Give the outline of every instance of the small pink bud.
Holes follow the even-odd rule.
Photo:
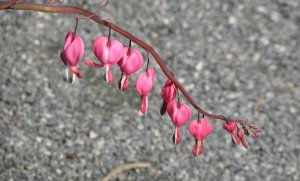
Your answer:
[[[239,145],[240,144],[240,140],[236,134],[235,131],[237,127],[237,126],[236,122],[230,121],[232,122],[224,122],[223,124],[223,128],[230,133],[232,139],[232,143],[235,145]]]
[[[144,114],[147,112],[148,104],[148,95],[152,89],[154,81],[155,73],[155,72],[154,68],[151,68],[149,69],[138,76],[136,83],[136,88],[137,92],[141,95],[141,113]]]
[[[183,103],[179,104],[174,100],[170,102],[167,107],[167,111],[173,122],[174,126],[179,127],[183,126],[190,118],[191,116],[191,111],[187,104],[186,104]]]
[[[171,80],[167,80],[162,90],[162,94],[161,95],[163,99],[163,103],[160,111],[161,115],[165,114],[165,111],[166,113],[168,103],[175,99],[176,97],[176,88],[174,84],[173,84]]]
[[[234,146],[236,146],[240,144],[240,140],[238,136],[237,137],[236,133],[232,133],[234,134],[231,134],[232,142]]]
[[[249,136],[250,134],[248,128],[246,126],[242,126],[242,128],[244,132],[245,135]]]
[[[248,148],[248,144],[245,138],[242,130],[240,129],[237,130],[237,135],[240,139],[243,145],[247,150]]]
[[[258,138],[259,136],[259,134],[254,130],[252,131],[251,132],[251,136],[254,138]]]

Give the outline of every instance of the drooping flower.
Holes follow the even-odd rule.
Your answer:
[[[191,135],[195,138],[195,144],[194,144],[192,152],[195,157],[196,157],[200,155],[204,152],[204,140],[212,131],[212,127],[208,121],[204,118],[199,119],[201,120],[194,120],[190,123],[189,127],[189,131]]]
[[[129,76],[133,74],[139,70],[143,65],[143,58],[141,54],[138,50],[132,48],[128,49],[127,47],[124,47],[124,52],[123,57],[118,63],[119,66],[122,73],[118,86],[120,90],[126,90],[128,86],[128,80]],[[129,53],[128,51],[129,49]]]
[[[137,92],[141,95],[141,104],[140,111],[143,115],[144,114],[147,112],[148,106],[148,96],[150,92],[152,89],[154,81],[155,76],[155,72],[154,68],[151,68],[149,69],[138,76],[136,83],[136,88]]]
[[[69,83],[69,80],[72,84],[75,80],[75,75],[80,78],[84,77],[83,76],[79,71],[77,67],[77,65],[79,61],[82,57],[84,52],[84,44],[80,36],[76,35],[72,32],[68,32],[65,39],[63,51],[60,54],[61,59],[63,63],[67,66],[66,71],[66,78]]]
[[[163,103],[160,111],[161,115],[164,115],[167,109],[167,107],[168,103],[175,99],[176,97],[176,88],[174,84],[173,84],[171,80],[167,80],[162,90],[162,91],[161,95],[163,99]]]
[[[171,118],[172,122],[175,127],[175,131],[173,135],[173,140],[174,144],[179,144],[181,140],[181,134],[180,127],[184,125],[190,118],[191,116],[191,111],[187,104],[181,103],[181,104],[176,102],[175,100],[172,101],[168,103],[167,110],[168,114]]]
[[[239,145],[240,144],[240,140],[238,136],[237,137],[237,133],[236,130],[237,126],[236,122],[230,121],[232,122],[224,122],[223,124],[223,128],[230,133],[232,139],[232,143],[235,145]]]
[[[101,63],[102,64],[98,64],[88,59],[84,61],[85,64],[91,67],[96,68],[100,68],[105,67],[105,73],[103,77],[105,81],[109,83],[110,84],[112,84],[113,80],[113,76],[111,70],[111,66],[119,62],[122,57],[124,52],[124,46],[117,40],[110,40],[108,43],[108,38],[104,37],[99,37],[94,40],[92,48],[94,54]]]

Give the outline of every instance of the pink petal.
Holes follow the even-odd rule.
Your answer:
[[[93,43],[93,48],[92,48],[95,55],[102,64],[106,64],[111,65],[116,64],[122,57],[124,52],[124,48],[123,46],[119,41],[115,40],[110,40],[110,45],[108,48],[107,45],[108,39],[105,37],[99,37],[95,39]]]
[[[181,127],[182,126],[189,120],[191,116],[191,111],[187,104],[181,103],[183,104],[180,104],[176,117],[175,121],[174,119],[174,124],[177,126]]]
[[[82,39],[78,36],[76,35],[74,39],[64,51],[64,55],[70,66],[76,66],[81,58],[82,58],[84,51],[84,45]]]
[[[105,66],[102,64],[98,64],[89,59],[87,59],[84,61],[84,65],[85,64],[88,66],[95,68],[102,68]]]
[[[141,96],[141,106],[140,111],[143,115],[144,114],[147,112],[148,106],[148,96]]]
[[[131,75],[139,70],[143,65],[143,58],[141,54],[138,50],[131,48],[130,51],[130,55],[128,55],[128,48],[126,47],[124,47],[124,52],[123,57],[118,63],[119,66],[122,72],[123,73],[127,75]]]
[[[176,97],[176,88],[172,82],[171,80],[167,80],[162,90],[162,94],[161,95],[164,101],[168,103],[175,99]]]
[[[232,122],[232,121],[228,123],[226,122],[223,123],[223,128],[229,132],[229,133],[233,133],[234,131],[237,127],[237,126],[236,122]]]
[[[60,54],[60,57],[63,63],[67,66],[67,60],[65,56],[63,50]]]
[[[248,144],[245,138],[242,130],[240,129],[238,129],[237,134],[237,135],[240,139],[242,142],[243,146],[247,149],[248,149]]]
[[[170,117],[171,117],[172,121],[175,120],[178,109],[178,107],[179,107],[177,102],[174,100],[172,101],[169,103],[168,102],[167,108],[167,112]]]
[[[72,32],[68,32],[68,34],[67,34],[65,39],[64,46],[63,50],[60,55],[61,59],[66,66],[68,62],[67,63],[67,59],[65,55],[64,50],[68,47],[71,42],[73,38],[74,33]]]
[[[153,68],[145,72],[144,72],[138,76],[136,83],[136,89],[139,94],[143,96],[147,96],[150,92],[152,90],[153,82],[154,82],[153,78],[155,74],[155,72]]]
[[[173,124],[178,127],[180,127],[182,126],[190,119],[191,115],[191,111],[189,107],[185,104],[183,103],[179,105],[178,104],[174,99],[173,101],[169,102],[167,107],[167,111],[172,120]]]
[[[103,77],[103,78],[107,83],[112,84],[113,82],[113,77],[110,67],[107,65],[105,65],[105,73]]]
[[[238,136],[233,133],[232,134],[230,133],[231,134],[232,142],[233,144],[237,146],[238,145],[240,144],[240,140]]]
[[[211,125],[207,122],[205,118],[201,118],[198,124],[198,120],[194,120],[190,123],[189,127],[189,131],[191,135],[192,135],[198,140],[202,140],[206,138],[212,131],[212,129]]]
[[[146,71],[149,76],[150,76],[152,83],[154,83],[155,77],[155,69],[154,68],[150,68],[150,69],[147,70],[149,71]]]
[[[74,33],[72,32],[68,32],[65,39],[64,45],[64,49],[66,49],[72,41],[73,39]]]
[[[201,140],[196,140],[195,138],[195,144],[194,144],[192,152],[195,157],[197,157],[203,153],[204,151],[204,146],[202,140],[200,141]]]
[[[70,68],[74,74],[76,74],[77,77],[82,78],[83,78],[83,76],[79,71],[77,67],[78,66],[70,66]]]

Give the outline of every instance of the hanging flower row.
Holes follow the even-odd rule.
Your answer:
[[[130,39],[128,47],[123,45],[120,41],[111,38],[111,30],[110,28],[108,37],[102,36],[97,38],[93,41],[92,50],[99,63],[89,59],[84,60],[84,64],[90,67],[99,69],[104,67],[105,71],[103,78],[107,83],[112,84],[114,79],[112,72],[112,67],[116,64],[120,67],[121,75],[118,84],[120,90],[125,91],[128,86],[128,81],[131,75],[139,71],[142,67],[144,63],[143,57],[139,50],[132,48]],[[161,92],[162,101],[162,106],[160,110],[160,114],[163,115],[167,112],[175,128],[173,136],[173,143],[177,145],[181,142],[181,127],[185,125],[191,118],[191,111],[188,105],[180,101],[179,93],[178,89],[171,80],[167,80]],[[79,71],[77,67],[79,61],[82,59],[84,51],[84,44],[80,36],[76,34],[78,21],[77,19],[76,27],[74,32],[68,32],[66,36],[63,49],[60,55],[62,61],[66,67],[66,80],[71,83],[75,82],[75,77],[82,78],[83,76]],[[200,156],[204,151],[204,141],[206,137],[210,135],[213,129],[210,123],[203,116],[199,119],[199,111],[197,120],[192,120],[189,125],[189,133],[193,136],[195,141],[192,150],[193,156]],[[153,86],[155,78],[155,68],[148,68],[149,64],[149,53],[148,55],[147,66],[146,70],[139,75],[136,81],[136,91],[141,95],[140,113],[144,115],[147,111],[148,107],[148,98]],[[229,121],[223,122],[223,128],[230,133],[232,140],[235,145],[239,145],[241,141],[243,147],[248,148],[248,144],[244,136],[250,134],[246,126],[243,126],[241,130],[235,122]]]

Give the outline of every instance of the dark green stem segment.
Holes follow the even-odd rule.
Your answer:
[[[185,97],[196,110],[207,117],[214,119],[222,120],[227,122],[233,121],[238,123],[242,125],[246,125],[255,129],[259,132],[262,130],[255,125],[245,120],[233,119],[226,117],[223,115],[217,115],[209,113],[203,110],[192,98],[189,94],[184,88],[174,77],[168,69],[163,61],[154,49],[149,45],[143,41],[111,22],[103,19],[99,16],[85,9],[73,6],[50,5],[42,4],[31,3],[19,2],[15,2],[18,0],[10,0],[8,1],[0,3],[0,9],[6,9],[25,10],[36,11],[48,13],[74,14],[81,15],[86,17],[115,31],[132,41],[145,50],[145,51],[150,53],[154,58],[167,78],[171,80],[174,84],[182,93]]]

